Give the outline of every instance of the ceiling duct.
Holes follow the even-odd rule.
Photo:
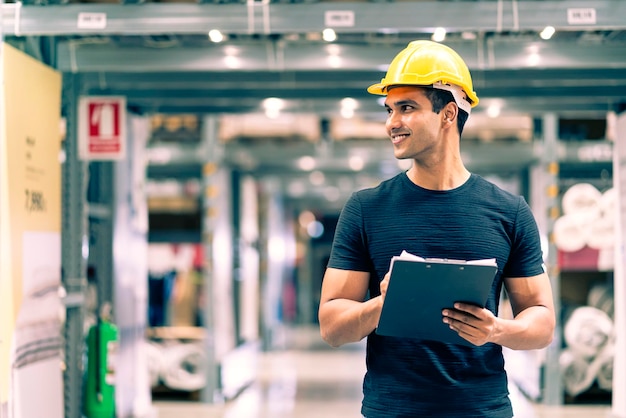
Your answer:
[[[388,138],[386,131],[384,122],[372,121],[368,121],[357,118],[344,119],[346,118],[335,118],[331,120],[330,127],[330,135],[332,139],[337,141],[350,140],[365,140],[369,139],[378,140]]]
[[[462,136],[464,141],[471,140],[476,140],[482,142],[505,141],[514,141],[531,142],[533,134],[533,121],[531,117],[527,115],[500,115],[496,117],[491,117],[484,113],[474,113],[469,119],[464,128]]]
[[[220,116],[218,137],[221,142],[239,141],[263,139],[286,140],[303,140],[311,142],[315,142],[319,140],[321,133],[320,120],[318,115],[312,114],[301,114],[285,113],[275,118],[270,118],[264,114],[256,113],[251,114],[227,115]]]

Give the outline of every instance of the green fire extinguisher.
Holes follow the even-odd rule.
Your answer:
[[[115,358],[118,342],[118,329],[110,320],[110,315],[103,313],[98,319],[97,323],[90,328],[87,338],[87,361],[86,380],[84,394],[84,413],[87,418],[115,418],[115,386],[114,382],[115,364]]]

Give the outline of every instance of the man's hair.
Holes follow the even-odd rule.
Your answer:
[[[424,92],[426,97],[428,98],[432,105],[432,109],[434,113],[439,114],[442,109],[450,102],[455,102],[454,98],[451,92],[444,90],[433,88],[424,88]],[[461,136],[464,126],[469,116],[466,112],[459,108],[457,119],[457,125],[460,137]]]

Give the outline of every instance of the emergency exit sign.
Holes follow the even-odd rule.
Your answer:
[[[112,96],[84,96],[79,99],[78,120],[78,135],[80,158],[86,160],[119,160],[125,156],[126,148],[126,97]]]

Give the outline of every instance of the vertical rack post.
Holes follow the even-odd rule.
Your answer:
[[[99,310],[106,302],[113,304],[113,269],[114,263],[112,251],[113,245],[113,216],[114,212],[113,199],[113,182],[114,176],[113,163],[109,161],[97,161],[89,164],[89,184],[87,190],[90,246],[89,257],[89,264],[94,267],[98,298],[96,315],[100,314]]]
[[[545,211],[543,215],[547,217],[546,224],[549,238],[548,243],[548,250],[547,267],[552,286],[556,319],[556,328],[553,342],[547,349],[545,367],[543,402],[549,405],[561,405],[563,401],[563,392],[559,362],[561,344],[560,297],[560,273],[558,263],[557,250],[552,236],[553,226],[560,213],[559,194],[558,132],[557,117],[554,113],[549,113],[543,116],[543,141],[542,166],[546,168],[544,172],[545,180]]]
[[[214,296],[214,263],[213,259],[214,247],[214,235],[215,223],[214,204],[213,200],[217,189],[215,183],[215,176],[221,155],[218,139],[218,120],[214,117],[208,116],[203,119],[202,128],[202,137],[205,161],[203,168],[203,181],[204,191],[202,199],[203,208],[202,229],[202,238],[204,263],[203,268],[203,276],[205,303],[203,318],[206,334],[204,345],[207,360],[206,367],[206,384],[202,392],[202,400],[207,403],[216,403],[221,401],[219,366],[216,358],[215,333]]]
[[[614,186],[618,191],[616,236],[614,282],[614,323],[616,331],[615,354],[613,368],[612,413],[615,418],[626,418],[626,399],[624,395],[626,387],[626,260],[624,251],[626,234],[626,198],[624,194],[626,186],[626,111],[617,116],[617,129],[613,152],[613,168]]]
[[[82,364],[84,342],[83,329],[83,305],[86,280],[86,263],[88,248],[86,232],[87,228],[86,206],[87,164],[79,159],[78,150],[78,113],[77,109],[80,80],[77,74],[65,74],[63,81],[63,113],[66,119],[65,161],[62,167],[62,283],[67,293],[66,302],[66,319],[64,331],[65,345],[64,401],[65,409],[65,418],[81,418],[83,369]]]

